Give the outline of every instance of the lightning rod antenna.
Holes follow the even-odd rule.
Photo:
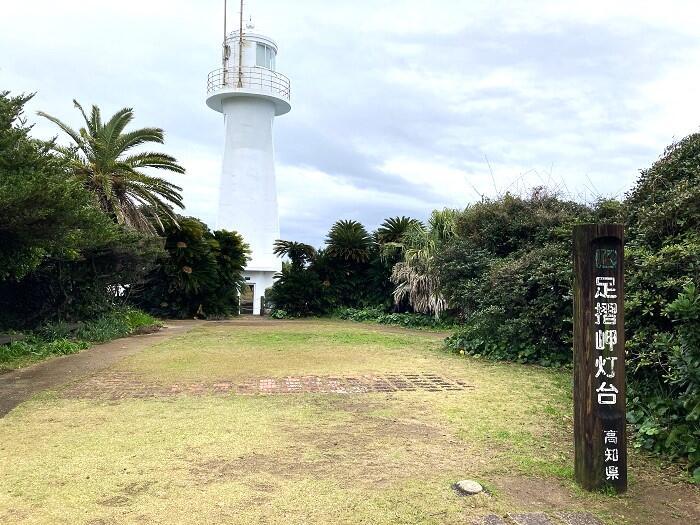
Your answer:
[[[224,0],[224,31],[222,59],[222,66],[224,69],[224,76],[227,65],[228,60],[230,56],[230,47],[227,42],[227,12],[228,14],[227,5],[227,0]]]
[[[238,87],[241,88],[243,87],[243,71],[242,66],[243,44],[243,20],[244,0],[240,0],[240,13],[239,40],[239,46],[238,53],[239,51],[238,62]]]

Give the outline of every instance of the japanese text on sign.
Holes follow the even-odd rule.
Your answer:
[[[618,309],[618,300],[617,284],[614,277],[606,276],[595,276],[595,301],[594,313],[596,330],[595,335],[595,371],[597,401],[598,405],[617,405],[619,390],[615,385],[616,347],[618,343],[617,323]],[[620,471],[619,463],[620,455],[618,444],[619,439],[617,430],[604,430],[604,458],[605,476],[607,481],[614,481],[619,479]],[[617,263],[617,250],[606,250],[597,250],[596,257],[596,270],[616,268]]]

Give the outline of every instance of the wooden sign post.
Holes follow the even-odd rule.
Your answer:
[[[611,487],[618,493],[626,492],[627,485],[626,406],[624,312],[624,272],[623,225],[576,225],[574,232],[574,402],[575,475],[577,482],[586,490],[595,490]]]

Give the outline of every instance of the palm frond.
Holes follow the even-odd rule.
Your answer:
[[[37,114],[42,117],[50,121],[56,125],[74,141],[76,145],[80,147],[83,141],[83,140],[79,132],[76,131],[66,124],[59,119],[48,114],[42,111],[37,112]]]
[[[123,153],[134,147],[150,142],[164,144],[164,137],[163,130],[158,128],[142,128],[142,129],[120,134],[118,138],[115,142],[115,148],[119,151]]]
[[[148,167],[173,171],[177,173],[184,174],[186,169],[178,164],[175,158],[165,154],[149,152],[145,152],[129,156],[122,161],[133,168],[143,168]]]

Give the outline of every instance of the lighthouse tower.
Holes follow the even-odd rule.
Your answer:
[[[273,254],[273,243],[280,238],[273,141],[273,119],[290,111],[290,80],[276,71],[277,44],[270,38],[254,31],[251,23],[244,27],[242,13],[240,28],[225,36],[223,67],[209,73],[207,104],[211,109],[224,114],[225,139],[218,208],[217,228],[238,231],[251,248],[251,259],[244,273],[247,285],[241,293],[241,311],[257,315],[261,313],[262,298],[266,289],[272,286],[274,275],[281,271],[281,261]]]

